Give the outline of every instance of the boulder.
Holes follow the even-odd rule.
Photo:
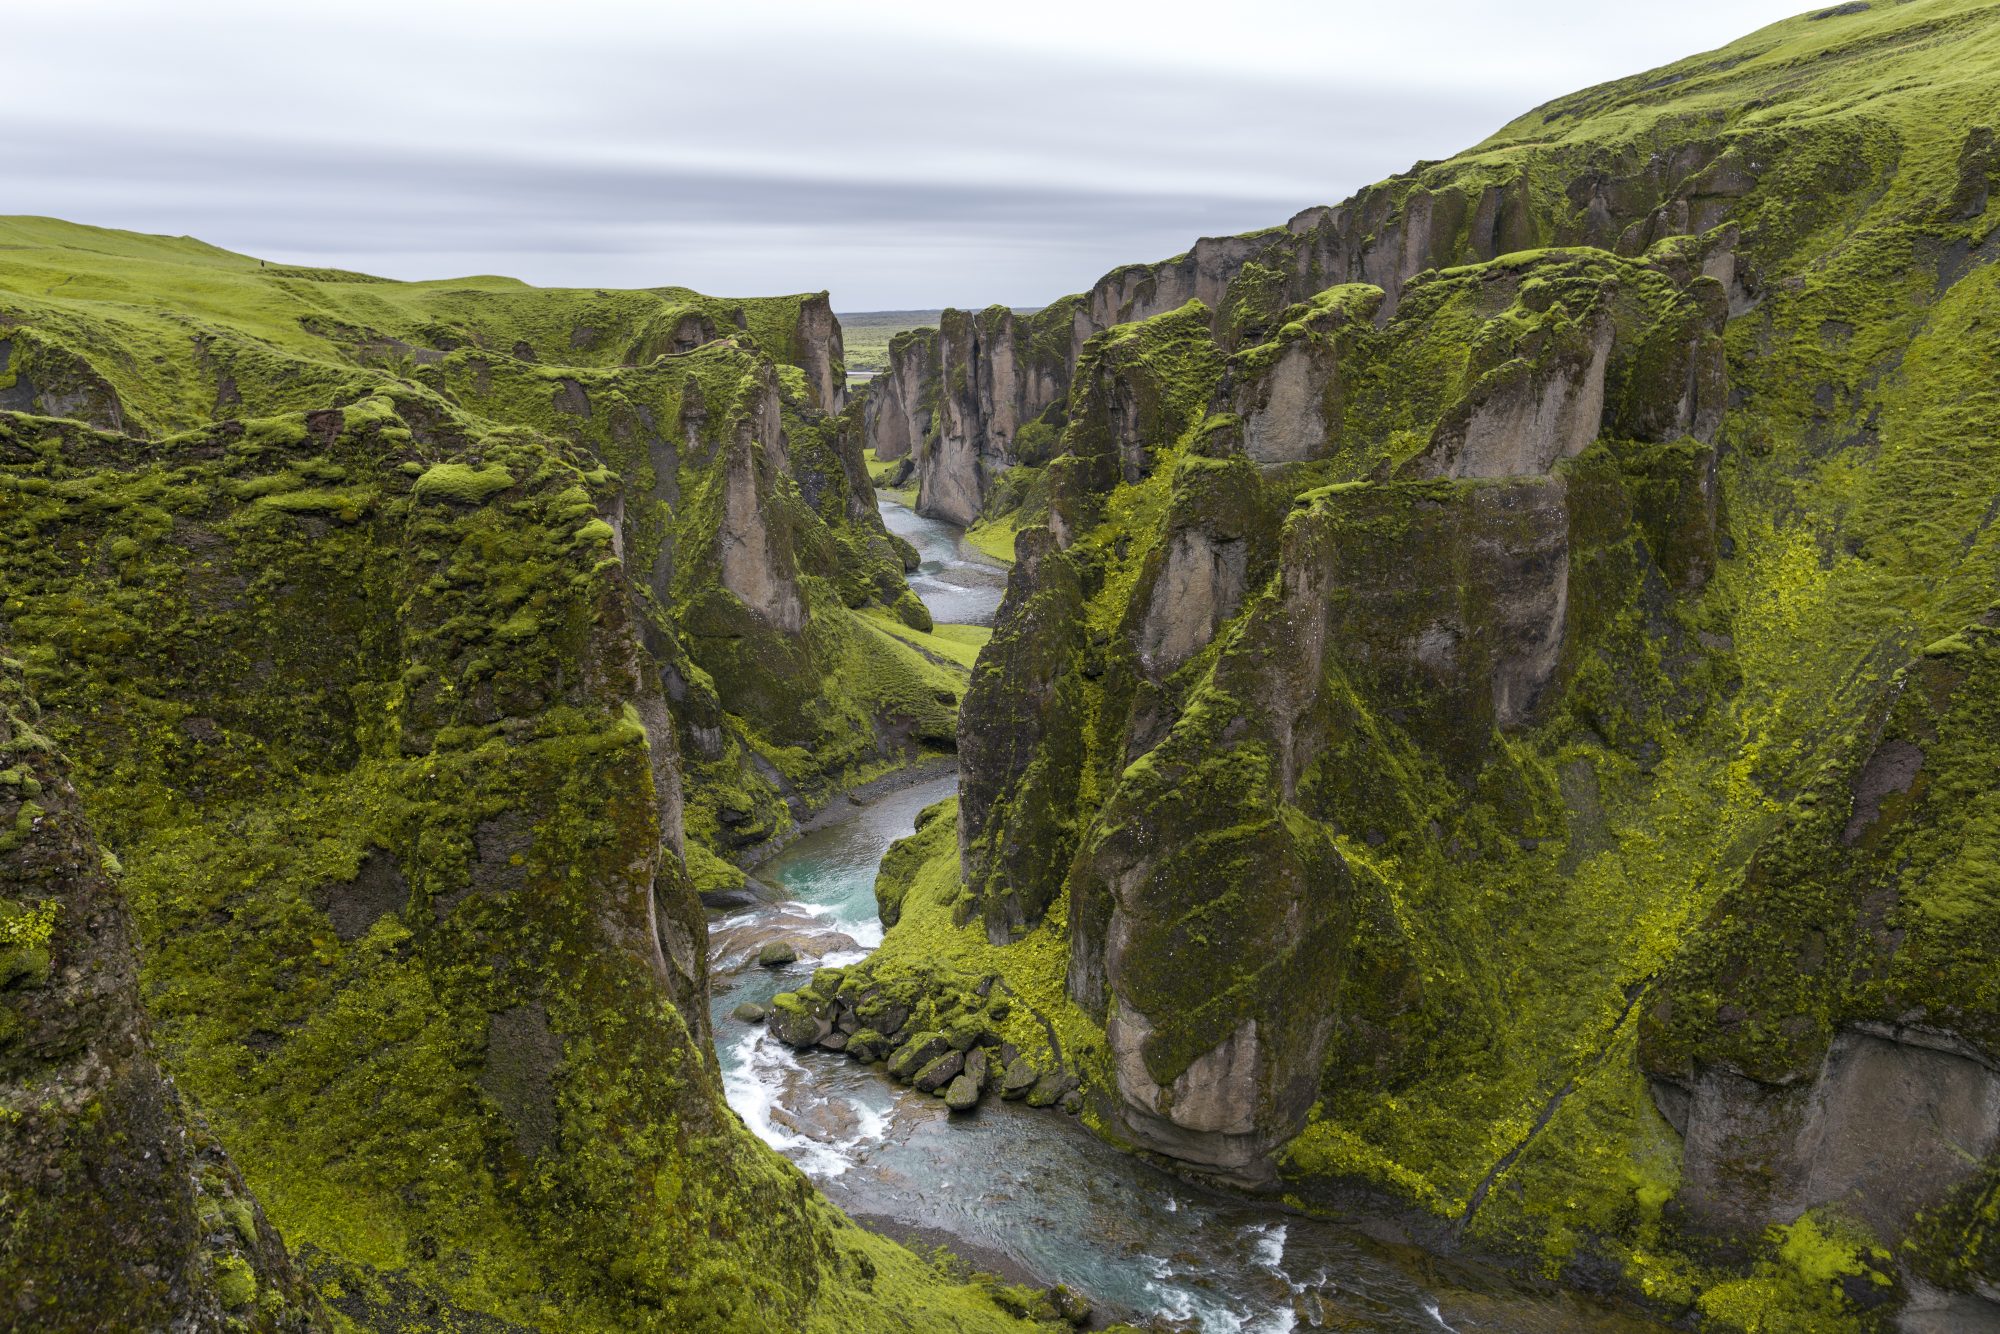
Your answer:
[[[811,1047],[830,1031],[831,1026],[816,1014],[810,1006],[795,993],[781,993],[774,997],[768,1018],[769,1031],[781,1041],[795,1048]]]
[[[799,956],[796,945],[788,939],[780,939],[767,942],[758,949],[757,961],[760,966],[776,968],[795,963]]]
[[[961,1073],[951,1080],[944,1093],[945,1104],[953,1112],[969,1111],[977,1106],[982,1090],[981,1083],[965,1073]]]
[[[1048,1300],[1060,1318],[1078,1329],[1088,1327],[1093,1315],[1093,1308],[1087,1299],[1061,1283],[1048,1290]]]
[[[765,1007],[754,1002],[745,1002],[736,1006],[731,1012],[732,1018],[747,1024],[759,1024],[764,1022],[767,1016]]]
[[[878,995],[865,995],[854,1004],[855,1011],[864,1026],[872,1028],[887,1037],[893,1037],[903,1029],[910,1017],[909,1006],[885,999]]]
[[[824,1049],[837,1052],[845,1050],[849,1041],[848,1035],[835,1029],[829,1032],[819,1038],[817,1045]]]
[[[961,1075],[964,1062],[964,1054],[954,1051],[948,1051],[924,1065],[911,1080],[911,1086],[920,1092],[930,1093],[936,1092]]]
[[[901,1081],[908,1081],[922,1068],[948,1051],[949,1047],[942,1034],[930,1032],[917,1035],[896,1051],[889,1061],[888,1070],[891,1076]]]
[[[888,1039],[875,1030],[863,1028],[848,1037],[845,1049],[850,1056],[867,1063],[879,1060],[891,1048]]]
[[[1024,1097],[1036,1086],[1042,1076],[1026,1057],[1017,1057],[1007,1068],[1000,1084],[1000,1092],[1003,1099],[1012,1100]]]
[[[980,1044],[988,1036],[982,1014],[975,1012],[957,1017],[951,1021],[946,1030],[947,1041],[954,1050],[965,1053]]]
[[[1038,1108],[1054,1106],[1065,1092],[1065,1077],[1054,1073],[1047,1073],[1036,1079],[1026,1093],[1027,1105]]]
[[[987,1083],[990,1065],[989,1054],[985,1048],[974,1048],[964,1056],[963,1077],[970,1079],[977,1086],[983,1090]]]

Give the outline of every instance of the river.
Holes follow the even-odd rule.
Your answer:
[[[1526,1294],[1497,1272],[1378,1243],[1353,1230],[1191,1186],[1096,1140],[1071,1116],[988,1098],[974,1114],[951,1117],[939,1100],[896,1084],[877,1069],[822,1051],[795,1052],[730,1014],[735,1006],[804,984],[813,967],[856,962],[882,938],[871,887],[882,855],[925,806],[956,793],[956,777],[947,773],[892,792],[806,834],[754,872],[786,901],[714,915],[711,922],[712,1016],[728,1100],[753,1130],[806,1171],[837,1205],[887,1232],[945,1241],[975,1263],[1071,1285],[1107,1313],[1216,1334],[1320,1329],[1379,1331],[1637,1332],[1651,1327],[1570,1297]],[[917,545],[925,565],[910,578],[939,620],[991,618],[1004,572],[965,546],[955,530],[884,501],[889,527]],[[755,966],[756,944],[780,931],[809,945],[797,964],[780,970]]]

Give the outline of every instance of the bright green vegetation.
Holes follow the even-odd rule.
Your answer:
[[[999,561],[1012,564],[1015,558],[1015,542],[1020,529],[1018,511],[1011,511],[992,520],[983,520],[966,531],[966,540],[983,553]]]
[[[934,659],[944,659],[970,672],[980,650],[991,637],[991,627],[950,624],[935,625],[929,632],[914,630],[876,608],[865,613],[874,627],[913,645]],[[962,691],[962,681],[955,684]]]
[[[543,291],[496,278],[421,285],[271,267],[196,243],[15,218],[0,224],[0,546],[0,633],[74,782],[135,920],[152,1042],[303,1268],[334,1326],[379,1328],[494,1318],[548,1330],[996,1329],[1018,1326],[994,1287],[964,1282],[848,1223],[726,1109],[707,1035],[704,919],[694,891],[741,878],[728,859],[849,784],[951,745],[968,638],[931,629],[877,515],[863,465],[809,389],[831,353],[809,336],[814,297],[726,303],[684,292]],[[65,916],[35,897],[0,904],[0,961],[65,948]],[[211,1281],[225,1308],[275,1320],[251,1266],[222,1258]],[[46,976],[8,965],[0,1043]],[[10,824],[34,774],[0,772]]]
[[[1776,1145],[1692,1149],[1668,1114],[1717,1069],[1803,1094],[1855,1026],[1913,1024],[2000,1061],[2000,922],[1989,815],[2000,461],[1990,331],[2000,314],[1990,194],[2000,183],[1991,91],[2000,79],[2000,6],[1920,0],[1802,16],[1716,52],[1542,106],[1467,153],[1363,191],[1316,294],[1285,300],[1308,242],[1274,233],[1277,262],[1245,264],[1213,311],[1197,304],[1110,329],[1084,345],[1051,451],[997,478],[977,532],[1004,533],[1021,563],[967,694],[961,728],[963,865],[930,829],[890,857],[882,890],[903,912],[872,967],[912,979],[932,960],[947,997],[982,970],[1039,995],[1081,1052],[1128,1045],[1118,1080],[1086,1061],[1095,1123],[1150,1149],[1207,1151],[1234,1177],[1268,1174],[1305,1208],[1387,1202],[1557,1279],[1622,1289],[1669,1316],[1746,1330],[1883,1329],[1919,1280],[1958,1295],[1995,1282],[1995,1161],[1909,1217],[1858,1198],[1795,1203]],[[1230,1095],[1253,1127],[1237,1139],[1169,1123],[1177,1100],[1220,1085],[1213,1057],[1254,1021],[1260,1074]],[[1740,1182],[1738,1219],[1704,1213],[1716,1176]]]
[[[885,495],[908,507],[914,507],[917,497],[914,475],[905,465],[907,460],[879,461],[871,448],[861,453],[872,484],[879,495]],[[899,475],[905,477],[905,485],[899,486],[894,484]]]
[[[887,369],[889,344],[896,334],[911,330],[936,327],[941,310],[908,310],[902,311],[851,312],[839,314],[847,367],[851,371],[880,372]]]

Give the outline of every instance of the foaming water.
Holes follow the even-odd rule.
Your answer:
[[[974,1114],[951,1116],[938,1099],[892,1083],[880,1070],[825,1051],[794,1052],[730,1011],[806,983],[813,968],[859,961],[883,939],[872,888],[882,856],[925,806],[956,793],[956,776],[944,776],[890,793],[803,837],[755,872],[784,900],[711,918],[711,1012],[727,1099],[755,1133],[798,1165],[850,1214],[933,1236],[944,1233],[969,1254],[1001,1257],[1045,1283],[1064,1282],[1107,1312],[1207,1334],[1283,1334],[1303,1330],[1541,1334],[1634,1334],[1654,1327],[1574,1298],[1523,1294],[1502,1274],[1374,1242],[1356,1231],[1193,1187],[1097,1140],[1070,1116],[988,1098]],[[991,623],[1005,572],[963,546],[957,531],[884,501],[889,527],[917,545],[926,567],[910,580],[940,622]],[[756,965],[758,945],[780,936],[798,944],[800,958],[781,969]]]
[[[803,985],[815,966],[860,954],[857,947],[775,969],[757,967],[747,934],[773,922],[793,937],[878,942],[872,879],[889,842],[911,831],[917,812],[956,791],[948,775],[896,791],[799,840],[756,874],[792,901],[718,916],[714,921],[713,1015],[727,1098],[757,1135],[793,1160],[849,1213],[953,1238],[972,1254],[1003,1255],[1044,1282],[1066,1282],[1104,1308],[1211,1334],[1281,1334],[1309,1330],[1631,1334],[1647,1325],[1574,1299],[1521,1294],[1503,1275],[1382,1245],[1348,1229],[1199,1189],[1110,1148],[1067,1115],[989,1099],[976,1113],[953,1117],[938,1100],[895,1084],[879,1071],[833,1053],[792,1051],[729,1013],[737,1004]]]

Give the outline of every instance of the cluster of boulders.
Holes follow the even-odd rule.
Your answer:
[[[806,988],[776,995],[767,1011],[755,1016],[744,1006],[737,1016],[751,1022],[766,1018],[772,1035],[795,1049],[817,1048],[844,1053],[868,1063],[886,1062],[887,1074],[919,1091],[939,1096],[953,1112],[972,1111],[988,1092],[1035,1107],[1059,1106],[1073,1114],[1081,1108],[1080,1080],[1062,1069],[1041,1067],[992,1026],[1010,1012],[1012,1002],[1004,995],[992,996],[990,979],[930,1025],[913,1022],[913,1007],[864,977],[851,978],[843,968],[820,968]]]

